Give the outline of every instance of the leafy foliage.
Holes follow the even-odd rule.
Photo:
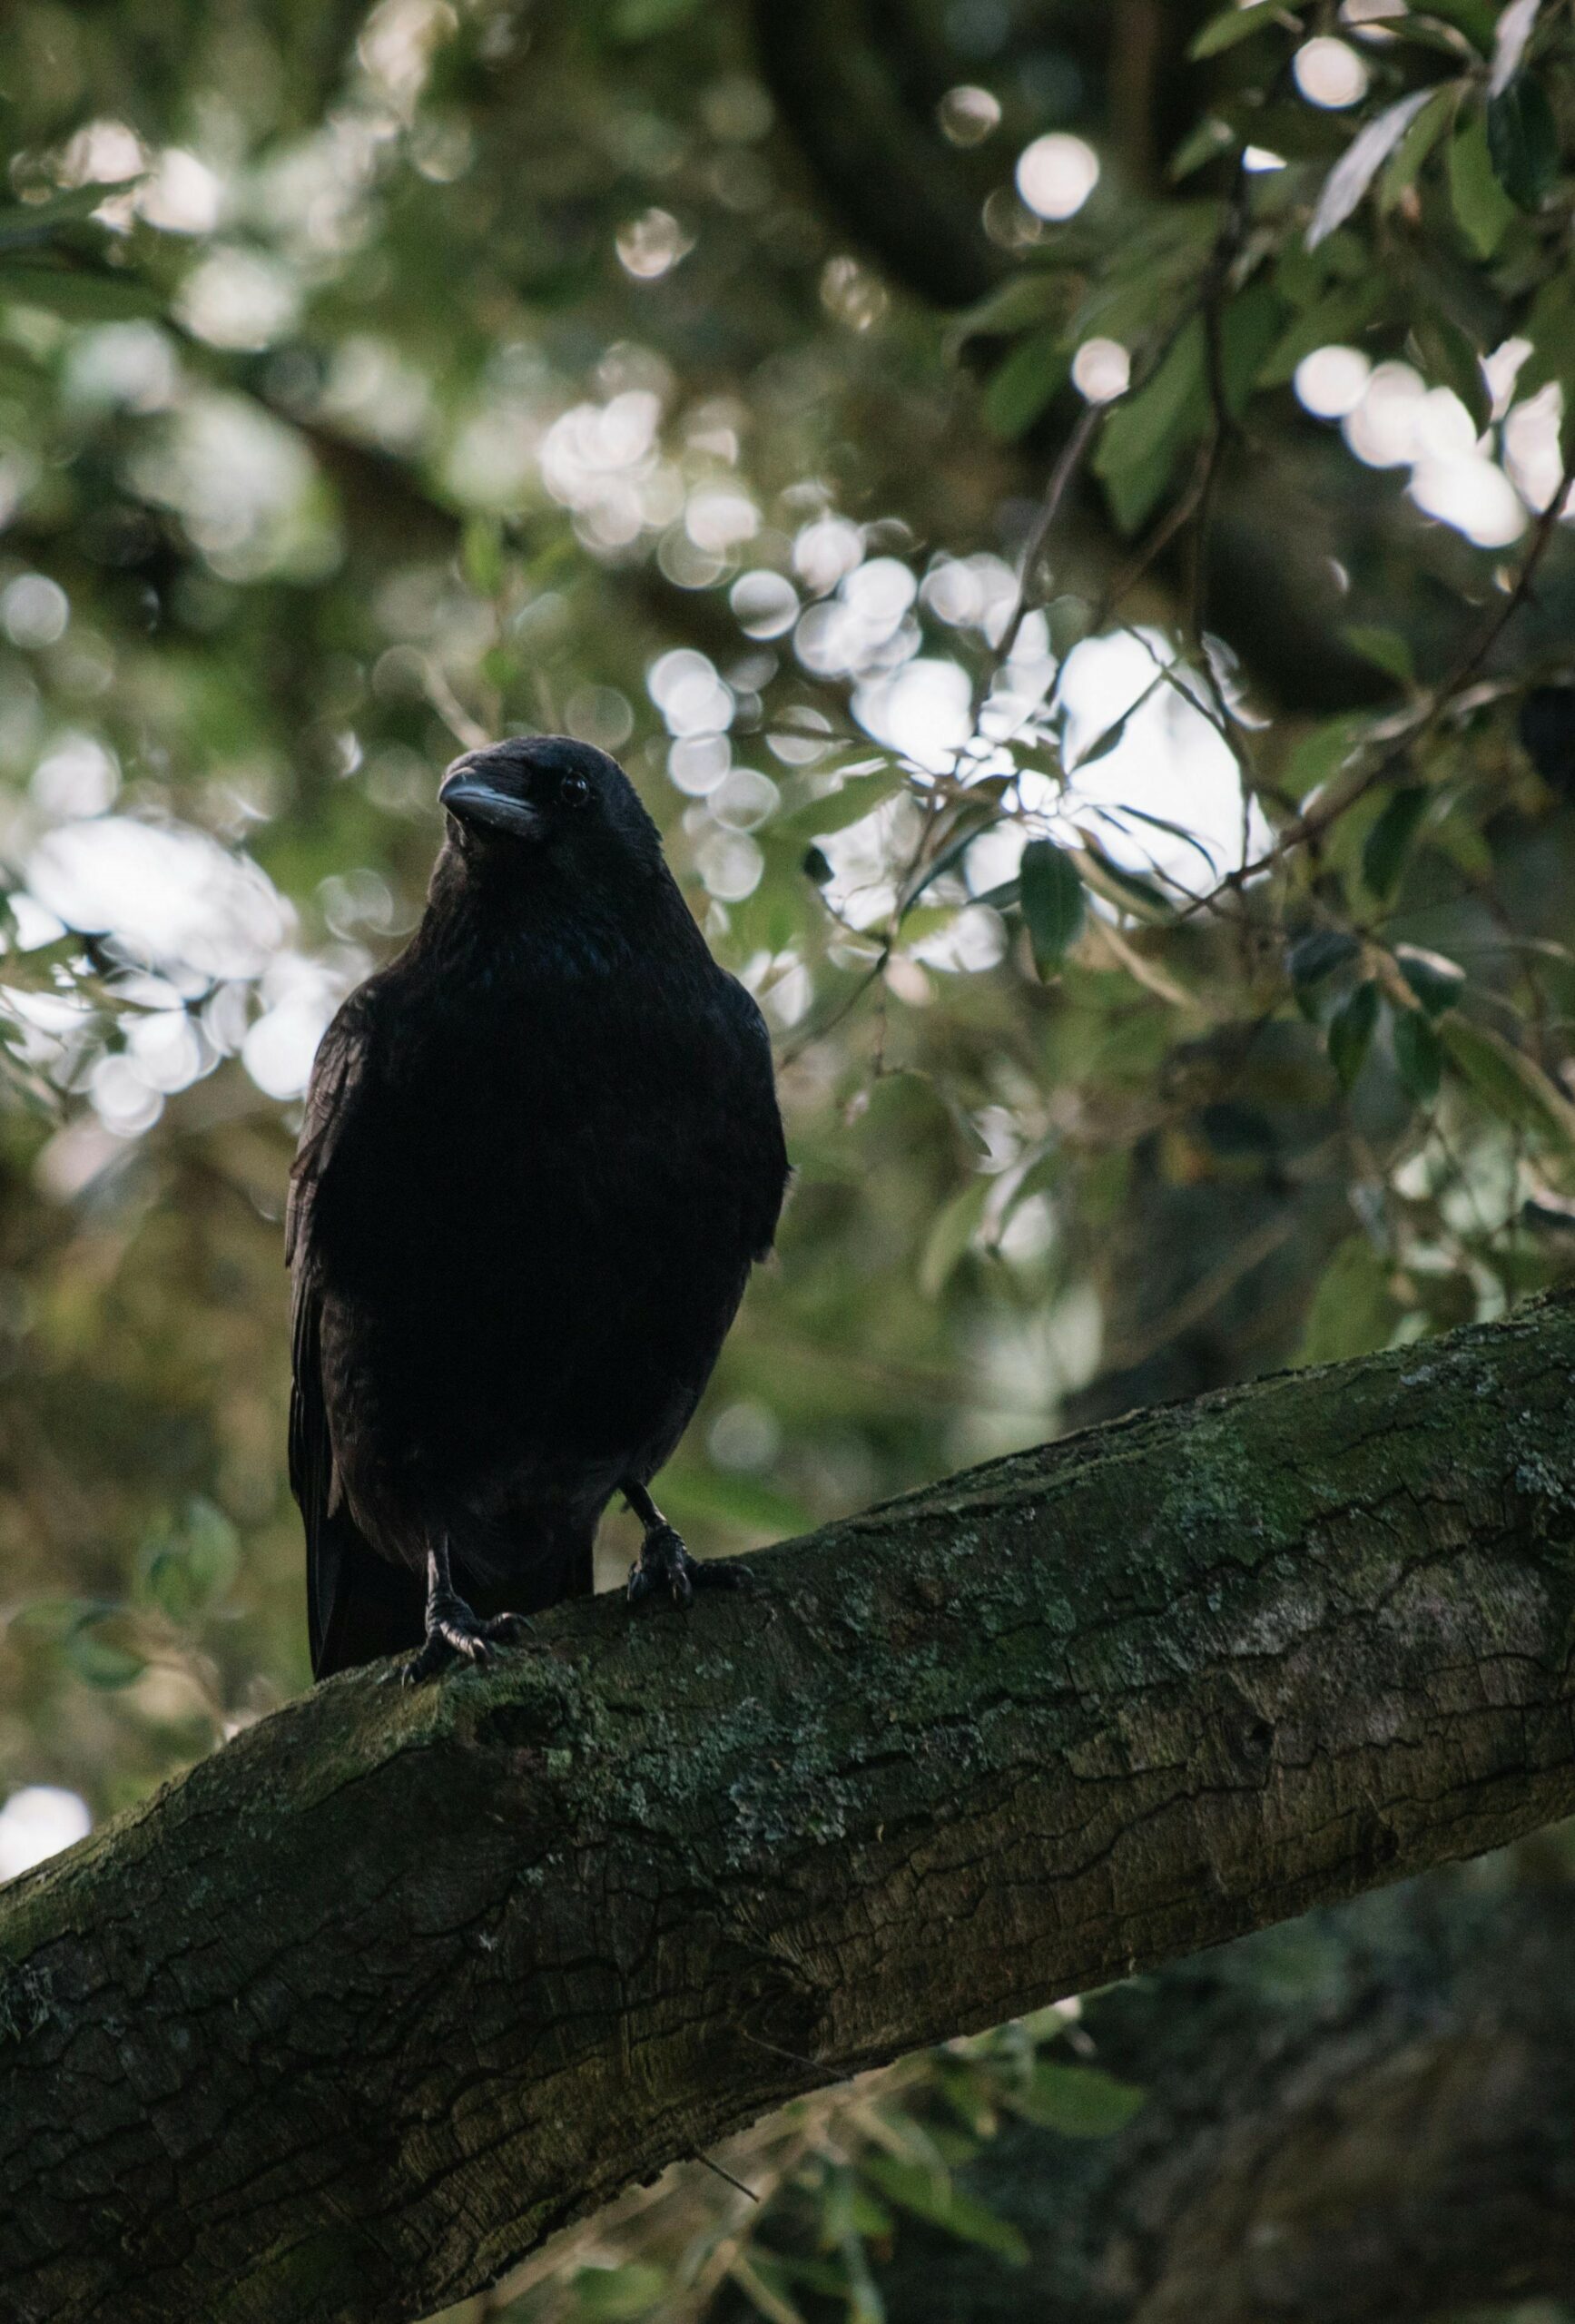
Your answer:
[[[561,725],[618,752],[640,783],[713,945],[760,993],[776,1039],[798,1181],[778,1266],[759,1282],[663,1498],[702,1550],[738,1549],[1128,1403],[1439,1330],[1565,1275],[1575,1195],[1575,665],[1570,665],[1575,27],[1567,5],[1161,8],[1148,48],[1096,8],[797,11],[674,0],[256,0],[17,4],[0,241],[0,1358],[7,1390],[0,1788],[52,1781],[117,1807],[306,1681],[297,1531],[283,1477],[282,1188],[310,1047],[338,999],[413,926],[434,844],[438,769],[477,734]],[[563,2312],[627,2318],[730,2288],[777,2324],[820,2299],[877,2317],[882,2250],[908,2220],[1016,2250],[967,2164],[1003,2111],[1114,2136],[1132,2102],[1056,2024],[932,2059],[768,2134],[780,2191],[753,2235],[621,2241],[518,2297]]]

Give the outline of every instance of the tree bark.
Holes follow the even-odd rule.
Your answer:
[[[1026,2315],[1084,2324],[1452,2324],[1538,2299],[1568,2299],[1575,2289],[1575,1988],[1569,1974],[1575,1827],[1566,1827],[1469,1866],[1448,1866],[1097,1993],[1048,2055],[1064,2064],[1082,2059],[1142,2092],[1138,2112],[1119,2132],[1073,2136],[1013,2111],[1009,2094],[974,2158],[953,2170],[958,2188],[1022,2235],[1020,2264],[886,2201],[895,2233],[865,2237],[863,2254],[887,2316],[901,2324],[1016,2324]],[[828,2155],[882,2156],[870,2120],[916,2115],[921,2126],[956,2136],[956,2112],[930,2083],[920,2056],[774,2114],[715,2151],[712,2169],[684,2162],[549,2242],[464,2324],[505,2312],[527,2324],[584,2324],[586,2271],[655,2263],[670,2285],[653,2314],[698,2324],[758,2324],[762,2283],[824,2316],[824,2297],[805,2298],[802,2275],[826,2270],[828,2200],[814,2168]]]
[[[463,2296],[626,2183],[819,2083],[1530,1830],[1575,1807],[1575,1304],[1544,1301],[1504,1324],[1144,1414],[978,1470],[761,1557],[753,1592],[646,1619],[609,1600],[557,1610],[530,1652],[409,1695],[361,1671],[319,1688],[0,1899],[0,2313],[120,2324],[398,2324]]]
[[[889,2313],[908,2324],[1014,2324],[1026,2313],[1088,2324],[1433,2324],[1496,2303],[1567,2298],[1575,2288],[1575,1998],[1569,1973],[1572,1894],[1563,1881],[1517,1891],[1504,1876],[1478,1884],[1442,1875],[1263,1935],[1097,1997],[1082,2020],[1099,2065],[1143,2086],[1146,2102],[1128,2128],[1112,2139],[1074,2141],[1018,2121],[1006,2124],[961,2181],[1024,2232],[1030,2256],[1019,2270],[906,2220],[880,2282]],[[729,2300],[719,2321],[743,2324],[748,2309]]]

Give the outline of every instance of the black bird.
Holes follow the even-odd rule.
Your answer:
[[[695,1583],[737,1579],[737,1568],[693,1561],[646,1489],[678,1442],[709,1377],[754,1263],[771,1250],[788,1173],[767,1034],[753,999],[714,961],[664,860],[657,831],[616,762],[584,743],[533,736],[468,753],[449,766],[438,794],[449,820],[420,926],[402,955],[349,995],[325,1035],[311,1074],[285,1231],[294,1293],[290,1470],[306,1527],[310,1646],[316,1677],[412,1646],[411,1680],[519,1637],[528,1613],[591,1590],[593,1538],[603,1508],[620,1491],[645,1528],[629,1597],[661,1591],[685,1605]]]

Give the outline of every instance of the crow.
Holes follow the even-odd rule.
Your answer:
[[[414,1647],[402,1675],[412,1682],[522,1637],[530,1613],[591,1590],[594,1535],[604,1507],[620,1492],[645,1529],[627,1595],[687,1603],[696,1584],[737,1581],[737,1566],[693,1559],[647,1490],[686,1428],[756,1263],[771,1251],[789,1173],[767,1033],[754,1000],[715,962],[664,859],[657,830],[617,763],[586,743],[549,736],[510,739],[454,760],[438,793],[448,821],[419,927],[400,956],[349,994],[322,1039],[310,1078],[285,1224],[294,1319],[289,1471],[306,1532],[310,1653],[316,1677]]]

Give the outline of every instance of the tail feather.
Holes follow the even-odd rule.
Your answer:
[[[343,1512],[323,1521],[311,1546],[310,1598],[313,1673],[316,1679],[420,1647],[425,1634],[425,1586],[423,1577],[371,1551]],[[477,1613],[487,1617],[507,1611],[530,1615],[566,1599],[591,1595],[593,1586],[594,1530],[582,1527],[550,1534],[510,1578],[486,1581],[468,1573],[462,1555],[455,1555],[454,1585]]]
[[[424,1634],[425,1586],[422,1577],[373,1552],[341,1514],[323,1521],[311,1545],[309,1595],[313,1675],[320,1679],[344,1669],[419,1647]]]

